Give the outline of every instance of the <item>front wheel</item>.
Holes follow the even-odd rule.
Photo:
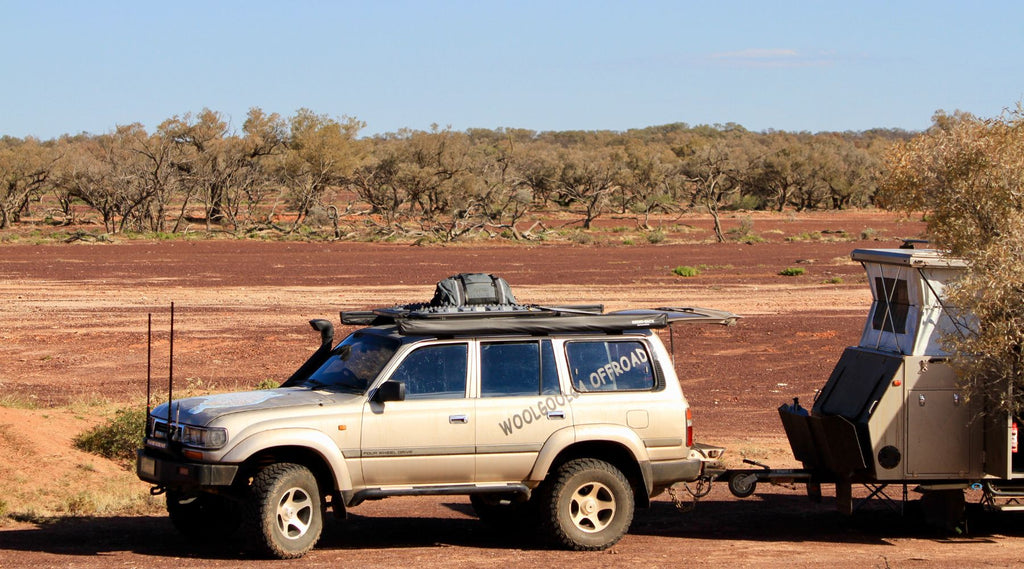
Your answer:
[[[313,548],[321,533],[323,522],[323,511],[318,487],[315,478],[307,468],[297,464],[281,463],[268,466],[256,474],[251,485],[247,505],[245,522],[252,545],[261,553],[280,559],[299,558]]]
[[[599,459],[575,459],[561,466],[546,485],[539,500],[542,513],[541,519],[543,527],[554,540],[562,545],[575,550],[601,550],[613,546],[627,532],[632,521],[635,504],[632,490],[626,478],[615,466]]]

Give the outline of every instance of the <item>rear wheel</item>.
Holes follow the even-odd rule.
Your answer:
[[[627,532],[632,520],[635,506],[633,492],[625,476],[613,465],[597,459],[576,459],[562,465],[545,485],[539,501],[542,526],[561,545],[577,550],[600,550],[613,546]]]
[[[166,494],[166,506],[170,520],[176,529],[188,538],[199,541],[217,541],[230,536],[236,531],[240,524],[241,517],[238,504],[230,499],[220,495],[203,492],[192,494],[169,490]]]
[[[258,552],[280,559],[297,558],[311,550],[319,538],[323,523],[323,508],[316,480],[307,468],[298,464],[283,463],[270,465],[254,476],[246,506],[245,524],[249,539]]]

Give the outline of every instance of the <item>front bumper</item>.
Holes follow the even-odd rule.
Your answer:
[[[231,486],[238,471],[238,465],[214,464],[208,464],[173,460],[148,454],[145,450],[139,450],[137,454],[136,472],[140,479],[162,486],[176,488],[222,486]]]

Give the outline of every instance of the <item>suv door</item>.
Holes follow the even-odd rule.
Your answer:
[[[525,340],[479,341],[478,398],[476,402],[476,437],[477,441],[476,482],[481,483],[517,481],[524,480],[530,472],[543,445],[556,430],[572,427],[572,413],[566,397],[562,392],[551,339],[529,339]]]
[[[469,483],[473,481],[475,442],[473,401],[467,398],[467,382],[470,352],[468,342],[421,345],[408,352],[390,375],[388,379],[405,383],[406,400],[381,403],[367,401],[363,409],[361,454],[364,483],[369,486]]]

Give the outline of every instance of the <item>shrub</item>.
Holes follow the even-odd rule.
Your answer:
[[[804,232],[797,235],[791,236],[785,239],[790,242],[811,241],[820,241],[822,238],[822,233],[814,231],[816,232]]]
[[[879,236],[879,231],[869,227],[863,229],[860,234],[861,240],[876,240]]]
[[[573,243],[579,245],[590,245],[593,241],[593,236],[588,231],[581,229],[570,231],[567,236],[568,240]]]
[[[102,456],[108,459],[130,461],[135,459],[136,450],[142,447],[145,429],[146,414],[144,409],[124,409],[118,411],[108,424],[98,426],[76,437],[73,442],[76,448]]]
[[[822,284],[841,284],[844,282],[842,278],[837,276],[835,276],[823,281],[822,280]]]
[[[255,387],[256,390],[263,390],[274,389],[280,386],[280,383],[272,379],[268,378],[259,382]]]
[[[678,266],[671,271],[677,275],[683,277],[692,277],[699,276],[700,272],[697,268],[690,266]]]
[[[784,276],[797,276],[805,274],[805,269],[798,267],[788,267],[779,272],[778,274]]]
[[[656,244],[661,242],[665,240],[666,236],[664,232],[659,229],[647,233],[645,237],[649,244]]]

